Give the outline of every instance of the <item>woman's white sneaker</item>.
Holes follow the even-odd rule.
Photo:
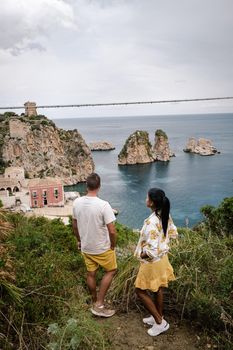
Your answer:
[[[158,324],[156,323],[147,331],[150,336],[156,336],[168,330],[169,328],[169,323],[163,319],[161,324]]]
[[[151,314],[151,316],[144,318],[143,319],[143,323],[145,324],[152,325],[152,327],[155,323],[155,320],[153,316]]]

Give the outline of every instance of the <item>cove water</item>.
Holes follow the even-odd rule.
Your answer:
[[[111,206],[119,211],[118,221],[132,228],[140,228],[145,218],[150,215],[150,211],[145,204],[146,195],[149,188],[158,187],[164,190],[171,203],[171,214],[177,226],[193,226],[201,220],[200,208],[207,204],[216,206],[226,197],[233,196],[233,114],[209,114],[199,115],[185,115],[126,117],[106,117],[66,119],[58,119],[54,120],[57,126],[64,129],[77,129],[81,134],[87,143],[99,141],[109,141],[117,148],[112,151],[92,152],[95,164],[95,171],[101,176],[102,182],[100,197],[110,202]],[[149,132],[151,144],[154,144],[154,134],[157,129],[163,129],[168,135],[170,147],[177,157],[171,158],[170,162],[158,162],[140,165],[118,166],[117,157],[126,140],[130,134],[137,130],[144,130]],[[197,138],[202,137],[213,140],[213,145],[222,153],[205,157],[183,152],[188,139],[193,136]],[[86,190],[84,183],[69,187],[65,190],[75,190],[82,193]]]

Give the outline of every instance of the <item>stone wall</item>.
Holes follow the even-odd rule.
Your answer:
[[[24,169],[23,167],[9,167],[5,169],[4,177],[7,178],[13,179],[22,180],[25,178]]]

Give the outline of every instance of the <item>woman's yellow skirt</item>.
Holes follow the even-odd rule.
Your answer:
[[[167,255],[165,255],[158,261],[145,263],[141,263],[139,269],[136,279],[135,283],[135,287],[144,290],[149,290],[153,292],[157,292],[160,287],[168,287],[168,282],[175,280],[175,275],[174,277],[173,269],[170,263]]]

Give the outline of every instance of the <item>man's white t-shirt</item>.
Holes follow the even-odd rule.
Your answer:
[[[77,220],[77,224],[79,233],[81,240],[81,248],[82,252],[89,254],[96,255],[103,253],[109,249],[111,245],[108,230],[106,225],[116,220],[113,210],[108,202],[101,199],[97,197],[83,196],[74,200],[73,205],[73,217]]]

